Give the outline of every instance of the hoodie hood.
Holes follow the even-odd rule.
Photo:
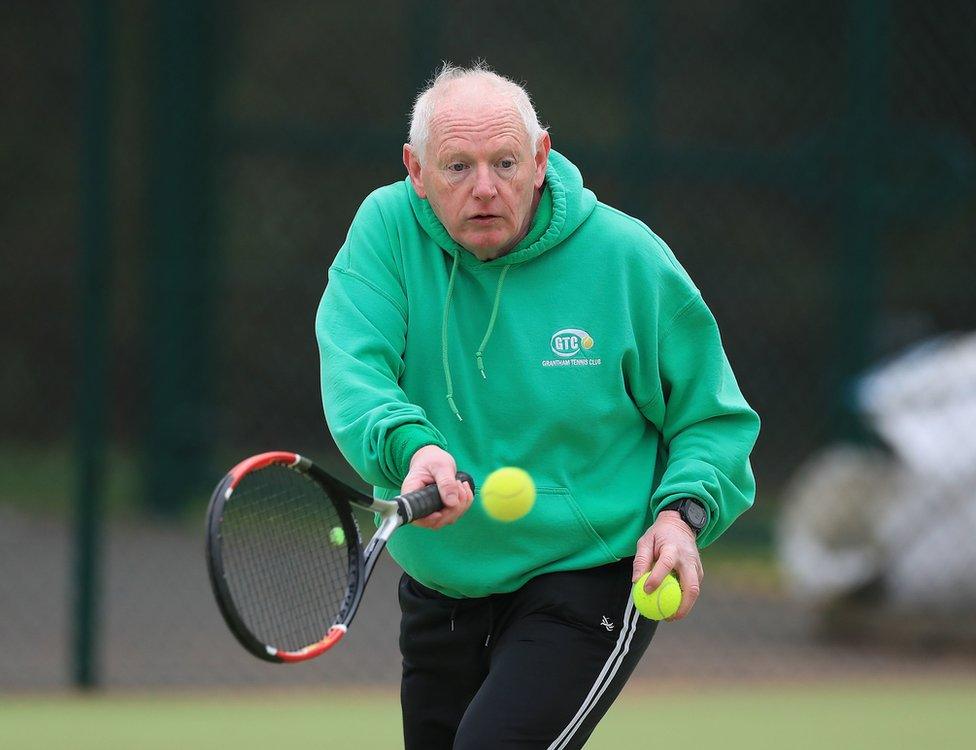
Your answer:
[[[550,150],[542,196],[530,229],[525,238],[511,251],[502,257],[489,261],[482,261],[459,245],[449,234],[434,212],[428,200],[420,198],[407,177],[409,199],[416,219],[432,240],[462,266],[496,267],[517,265],[532,260],[556,246],[571,235],[591,214],[597,203],[594,193],[583,186],[581,173],[570,161],[555,150]]]

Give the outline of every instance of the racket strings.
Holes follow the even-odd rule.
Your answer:
[[[224,507],[221,525],[221,550],[225,579],[239,617],[257,639],[280,650],[295,651],[320,640],[339,616],[350,589],[350,548],[353,542],[336,506],[321,486],[302,473],[280,465],[273,465],[244,476]]]

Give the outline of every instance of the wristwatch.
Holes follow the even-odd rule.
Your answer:
[[[660,510],[673,510],[678,512],[683,520],[694,532],[696,537],[708,523],[708,514],[705,506],[698,500],[694,498],[686,497],[670,503]]]

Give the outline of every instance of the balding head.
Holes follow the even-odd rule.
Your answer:
[[[546,131],[539,122],[537,114],[525,89],[513,81],[494,72],[484,63],[480,61],[468,68],[457,67],[445,62],[442,68],[418,96],[415,102],[411,119],[409,145],[420,160],[426,158],[426,149],[431,137],[431,129],[436,129],[438,117],[444,108],[461,109],[480,114],[506,111],[514,112],[524,127],[524,131],[531,148],[535,148]]]

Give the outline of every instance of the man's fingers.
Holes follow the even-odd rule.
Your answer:
[[[645,592],[650,593],[660,586],[667,574],[673,570],[677,561],[677,551],[675,546],[670,544],[665,544],[661,549],[660,554],[655,562],[650,574],[644,585]]]
[[[653,548],[651,543],[647,541],[642,537],[637,544],[637,549],[633,564],[632,575],[632,582],[636,582],[640,577],[650,569],[653,557]]]
[[[439,467],[435,473],[435,478],[441,498],[446,508],[454,508],[459,504],[460,488],[453,469],[449,467]]]
[[[428,472],[415,470],[407,474],[401,486],[400,493],[405,494],[422,489],[432,483],[433,478]]]
[[[473,492],[470,486],[458,480],[456,465],[452,456],[441,448],[433,445],[421,447],[411,458],[410,469],[401,486],[401,493],[411,492],[435,484],[444,507],[439,511],[415,522],[417,526],[430,529],[438,529],[446,525],[454,523],[470,506],[473,500]]]
[[[700,594],[700,579],[697,566],[687,562],[679,566],[677,573],[682,592],[681,603],[675,615],[667,619],[671,621],[681,620],[690,612]]]
[[[443,467],[435,471],[436,483],[443,503],[445,507],[440,511],[418,522],[417,525],[431,529],[438,529],[456,522],[470,506],[473,499],[473,494],[468,485],[457,480],[453,467]]]

